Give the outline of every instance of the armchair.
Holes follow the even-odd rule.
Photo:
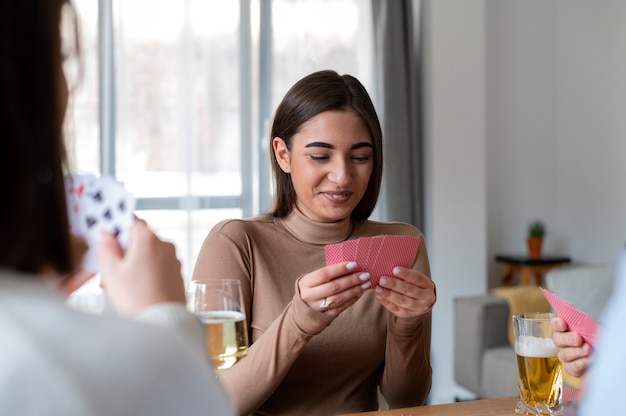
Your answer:
[[[454,337],[454,371],[456,383],[474,393],[477,398],[491,398],[517,395],[517,371],[514,351],[508,336],[511,317],[509,301],[502,297],[496,296],[492,293],[482,295],[458,297],[454,299],[454,314],[455,320]],[[614,275],[614,266],[569,266],[549,271],[545,277],[546,288],[565,300],[573,303],[575,307],[587,313],[599,322],[602,310],[610,297]],[[537,287],[527,286],[530,294]]]

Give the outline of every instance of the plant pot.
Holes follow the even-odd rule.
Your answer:
[[[541,237],[528,237],[527,240],[528,253],[528,257],[534,259],[541,257],[543,238]]]

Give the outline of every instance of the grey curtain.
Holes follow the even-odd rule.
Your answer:
[[[421,0],[372,0],[372,6],[375,40],[375,63],[377,70],[377,89],[379,93],[377,107],[383,128],[384,154],[384,171],[383,186],[377,209],[377,217],[387,221],[400,221],[410,223],[423,230],[424,223],[423,192],[423,168],[421,103],[420,12]]]

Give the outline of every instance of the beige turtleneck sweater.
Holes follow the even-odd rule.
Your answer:
[[[324,245],[351,239],[384,234],[413,236],[423,238],[412,267],[430,277],[429,261],[422,233],[414,227],[405,223],[357,222],[347,220],[336,223],[317,223],[306,218],[296,209],[288,217],[280,219],[265,214],[251,219],[222,221],[212,229],[201,248],[193,274],[195,280],[234,278],[240,280],[243,287],[251,345],[247,356],[222,374],[219,379],[229,395],[238,414],[245,415],[254,412],[263,415],[327,415],[376,410],[378,406],[377,385],[390,407],[404,407],[424,404],[430,389],[432,377],[430,362],[431,314],[412,319],[400,319],[385,310],[376,300],[372,290],[366,291],[357,302],[335,319],[308,307],[298,295],[296,283],[298,278],[325,265]]]

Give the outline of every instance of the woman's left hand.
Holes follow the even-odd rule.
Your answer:
[[[436,302],[436,288],[434,282],[424,274],[408,268],[399,267],[395,267],[393,271],[395,278],[381,277],[379,284],[375,289],[376,294],[376,298],[380,304],[393,314],[400,318],[408,318],[421,316],[429,312]]]
[[[95,273],[87,271],[78,271],[67,276],[62,280],[59,287],[61,291],[66,297],[71,295],[73,292],[79,288],[89,280],[96,275]]]

